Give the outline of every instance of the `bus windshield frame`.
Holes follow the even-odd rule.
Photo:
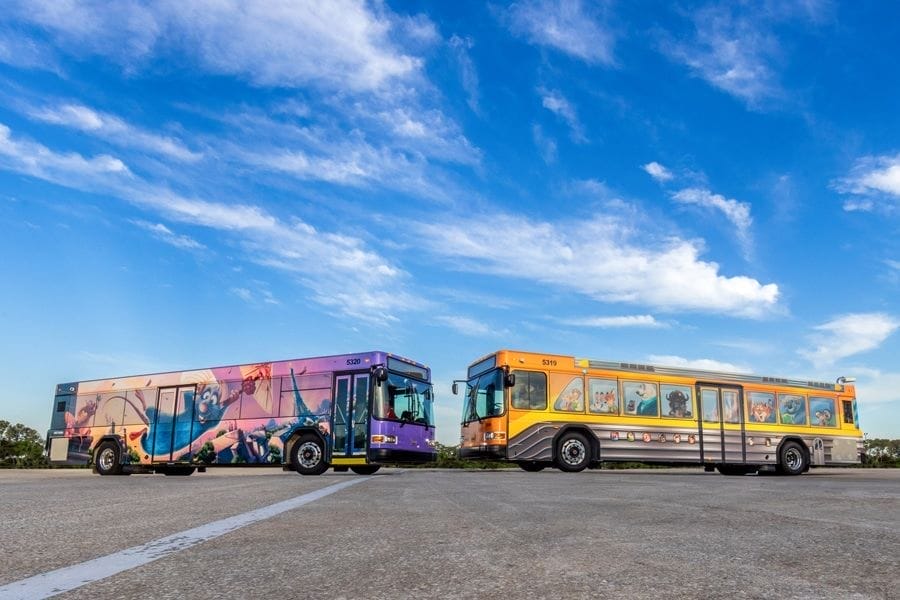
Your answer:
[[[373,418],[383,421],[391,421],[434,428],[434,408],[433,387],[431,382],[411,376],[407,373],[399,373],[388,369],[388,379],[373,387]]]
[[[505,384],[505,370],[501,368],[494,368],[471,378],[466,382],[466,399],[464,405],[462,424],[464,424],[504,415],[506,411]]]

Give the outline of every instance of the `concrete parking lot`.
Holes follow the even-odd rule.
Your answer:
[[[152,475],[101,478],[86,471],[0,471],[0,549],[0,598],[29,598],[60,590],[59,598],[395,598],[399,597],[520,598],[563,597],[672,598],[897,598],[900,582],[900,472],[855,469],[817,470],[800,477],[726,477],[696,469],[560,472],[406,470],[386,469],[371,477],[340,473],[307,478],[280,470],[220,469],[183,478]]]

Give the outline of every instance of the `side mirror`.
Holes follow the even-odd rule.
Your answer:
[[[457,382],[453,382],[452,385],[451,390],[453,395],[458,395],[459,388]]]
[[[515,373],[507,373],[504,378],[504,385],[507,389],[515,386]]]
[[[377,385],[380,386],[382,382],[387,381],[388,377],[388,372],[386,368],[382,366],[374,367],[372,373]]]

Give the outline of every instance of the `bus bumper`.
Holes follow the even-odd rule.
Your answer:
[[[459,456],[463,459],[499,459],[504,460],[507,458],[506,451],[506,446],[491,445],[491,446],[483,445],[478,447],[462,448],[459,449]]]
[[[437,453],[433,451],[426,451],[424,452],[383,448],[377,448],[369,450],[369,461],[373,463],[421,464],[435,461],[437,457]]]

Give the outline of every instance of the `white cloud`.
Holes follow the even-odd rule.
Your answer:
[[[852,194],[859,197],[845,201],[844,206],[845,211],[872,211],[879,207],[890,208],[896,205],[900,195],[900,154],[892,156],[886,155],[865,157],[858,159],[847,177],[832,182],[832,187],[841,193]],[[890,204],[885,206],[877,201],[888,197]]]
[[[470,317],[446,315],[435,317],[435,320],[451,328],[464,335],[475,337],[480,337],[496,333],[491,327],[484,323]]]
[[[625,316],[614,316],[592,317],[576,319],[568,319],[561,321],[568,325],[588,327],[605,328],[656,328],[667,327],[664,323],[658,321],[651,315],[629,315]]]
[[[474,43],[470,38],[462,38],[454,34],[449,41],[449,45],[459,67],[461,82],[467,97],[467,102],[471,110],[476,114],[480,114],[479,101],[479,97],[480,93],[478,72],[468,51],[473,47]]]
[[[353,0],[334,0],[322,3],[292,2],[288,0],[277,0],[261,3],[232,0],[197,0],[188,3],[172,0],[144,3],[126,0],[112,4],[88,0],[46,1],[23,2],[13,8],[19,19],[47,29],[57,37],[57,43],[77,53],[100,53],[127,66],[147,59],[156,51],[178,52],[214,73],[242,76],[257,84],[296,87],[311,85],[368,90],[381,88],[396,79],[403,79],[416,74],[421,68],[421,60],[403,53],[392,41],[392,34],[403,33],[427,42],[428,23],[401,19],[378,4],[373,11],[366,3]]]
[[[56,107],[47,107],[29,110],[29,116],[45,122],[73,128],[90,134],[120,146],[136,148],[167,156],[180,161],[194,162],[202,158],[202,154],[191,151],[181,141],[171,137],[154,134],[133,126],[113,115],[96,111],[88,107],[77,104],[63,104]]]
[[[721,212],[735,228],[737,236],[746,257],[752,252],[752,235],[751,231],[752,221],[750,204],[732,199],[726,199],[723,195],[713,194],[710,190],[695,188],[686,188],[673,194],[672,197],[676,202],[687,205],[694,205]]]
[[[746,276],[727,277],[720,274],[718,264],[699,260],[701,249],[697,242],[668,237],[657,239],[648,226],[638,222],[625,222],[613,216],[598,215],[587,221],[556,222],[534,221],[517,215],[495,213],[421,224],[422,243],[435,254],[448,260],[455,269],[524,279],[544,284],[558,290],[573,291],[602,302],[616,302],[668,311],[699,311],[760,318],[778,308],[779,289],[776,284],[765,284]]]
[[[64,185],[76,184],[88,189],[96,189],[112,181],[130,177],[131,173],[126,165],[119,159],[103,153],[89,159],[77,153],[57,153],[36,142],[23,139],[13,139],[9,128],[0,122],[0,167],[15,171]]]
[[[601,23],[596,9],[585,7],[580,0],[527,0],[512,5],[505,14],[504,19],[513,33],[526,38],[533,44],[554,48],[590,64],[613,65],[614,61],[613,51],[615,40],[613,33]]]
[[[751,107],[759,106],[764,100],[776,98],[782,94],[776,73],[770,65],[781,53],[776,37],[769,30],[769,24],[751,15],[735,16],[730,5],[726,4],[696,11],[693,19],[695,30],[694,38],[687,41],[668,39],[662,41],[662,50],[670,59],[685,64],[697,76],[705,80],[710,84],[744,101]]]
[[[545,135],[542,128],[537,124],[532,125],[532,133],[535,144],[539,151],[544,162],[549,165],[555,163],[557,159],[557,144],[553,139]]]
[[[298,219],[282,220],[253,204],[232,204],[185,197],[161,186],[151,184],[130,173],[121,161],[107,156],[86,159],[77,153],[59,154],[38,143],[13,139],[8,128],[0,124],[0,167],[43,179],[70,188],[112,195],[177,222],[202,226],[230,234],[234,243],[240,246],[247,260],[291,273],[311,292],[314,301],[334,311],[358,319],[381,324],[397,320],[394,312],[427,309],[430,302],[408,292],[405,285],[406,274],[379,254],[369,248],[356,236],[323,232]]]
[[[198,250],[205,249],[204,245],[188,236],[176,234],[162,223],[152,223],[141,220],[133,220],[130,222],[151,233],[158,239],[177,248],[189,250]]]
[[[749,373],[752,371],[747,367],[726,362],[719,361],[712,359],[687,359],[679,356],[671,355],[652,355],[648,357],[648,362],[662,366],[711,371],[730,373]]]
[[[542,88],[538,90],[542,99],[542,106],[549,110],[564,120],[570,129],[572,140],[578,143],[586,143],[587,139],[584,133],[583,127],[578,118],[576,110],[571,104],[559,91]]]
[[[642,166],[642,169],[650,175],[654,179],[659,182],[666,182],[672,180],[674,176],[666,167],[657,162],[653,161]]]
[[[896,330],[900,327],[900,321],[889,315],[882,313],[855,313],[841,316],[814,328],[815,332],[810,338],[812,348],[799,349],[799,354],[806,358],[818,368],[828,367],[844,358],[877,348]]]

